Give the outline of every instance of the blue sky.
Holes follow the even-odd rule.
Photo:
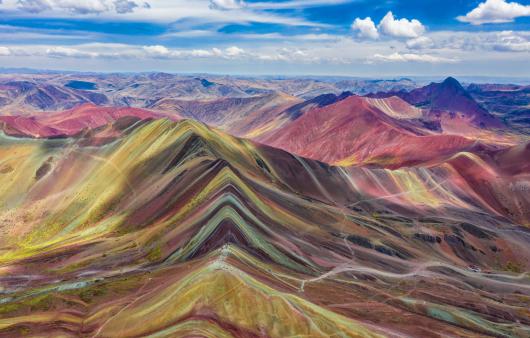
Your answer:
[[[471,1],[457,0],[233,0],[0,0],[0,66],[5,67],[21,67],[89,71],[142,71],[205,72],[235,74],[323,75],[377,76],[426,75],[530,76],[530,1],[488,0]]]

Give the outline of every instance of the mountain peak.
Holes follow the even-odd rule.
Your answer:
[[[459,83],[459,81],[455,78],[451,76],[448,77],[442,82],[447,83]]]
[[[442,86],[447,87],[451,87],[461,89],[463,89],[462,85],[460,83],[456,78],[452,77],[447,77],[441,84]]]

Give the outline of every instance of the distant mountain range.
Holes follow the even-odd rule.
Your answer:
[[[347,91],[363,94],[372,91],[392,89],[414,88],[415,84],[410,79],[392,80],[347,80],[327,81],[312,79],[299,79],[291,78],[283,80],[273,79],[256,79],[214,76],[209,79],[195,76],[182,76],[163,73],[129,74],[58,74],[37,73],[39,74],[0,74],[0,100],[1,106],[0,111],[4,114],[14,114],[69,109],[83,103],[104,104],[142,108],[162,104],[168,100],[207,100],[223,98],[240,98],[281,93],[305,99],[309,99],[319,95],[333,93],[338,94]]]
[[[112,118],[93,106],[89,112],[81,113],[88,105],[53,114],[53,120],[49,116],[35,111],[29,115],[23,114],[19,117],[7,116],[1,117],[7,133],[13,135],[27,134],[45,136],[63,136],[74,135],[87,126],[97,127],[125,115],[147,118],[168,117],[172,119],[191,118],[222,129],[234,135],[253,139],[297,154],[333,164],[351,165],[366,164],[395,168],[406,165],[426,164],[442,161],[461,151],[475,151],[484,147],[500,148],[517,143],[517,137],[496,132],[507,128],[500,119],[491,114],[482,106],[453,78],[408,91],[379,92],[362,97],[349,92],[323,94],[306,100],[296,96],[268,89],[249,91],[251,81],[246,79],[246,90],[241,89],[242,83],[236,89],[227,84],[219,85],[196,78],[178,80],[178,84],[163,86],[169,81],[177,81],[169,74],[152,74],[151,80],[161,83],[151,86],[169,92],[181,92],[179,98],[167,97],[143,102],[144,110],[113,109],[120,113]],[[87,87],[100,89],[110,85],[76,80],[74,85],[86,89],[74,89],[70,86],[60,91],[26,81],[11,81],[4,84],[7,93],[13,92],[24,98],[24,106],[45,102],[57,105],[83,98],[99,98],[103,105],[110,101],[95,93],[82,97],[80,93],[93,93]],[[72,121],[76,119],[80,121],[68,123],[79,127],[62,131],[51,121]],[[130,90],[142,92],[147,84],[136,84]],[[106,115],[87,124],[87,116]],[[131,95],[126,101],[131,104],[141,102]],[[189,95],[196,95],[196,99],[190,99]],[[42,132],[38,131],[40,122],[42,126]],[[282,84],[276,87],[286,87]]]

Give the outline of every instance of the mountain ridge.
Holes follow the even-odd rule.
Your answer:
[[[427,110],[430,117],[436,119],[440,119],[444,113],[449,114],[450,118],[457,114],[462,114],[462,117],[468,118],[475,125],[482,128],[498,128],[502,127],[502,123],[496,119],[485,109],[478,104],[454,77],[449,77],[440,83],[432,83],[426,86],[406,92],[405,91],[384,93],[380,93],[368,95],[370,97],[381,98],[393,96],[398,96],[411,104]]]
[[[287,336],[350,337],[528,336],[530,327],[527,299],[530,294],[528,283],[530,227],[530,141],[508,127],[482,129],[469,118],[445,112],[437,116],[398,97],[377,98],[341,93],[354,83],[212,78],[208,76],[178,77],[168,74],[118,76],[45,78],[44,83],[35,79],[16,85],[30,94],[50,81],[58,87],[73,80],[86,82],[77,85],[98,93],[105,90],[112,105],[155,105],[149,109],[86,105],[55,111],[29,111],[0,116],[0,227],[0,336],[122,337],[129,336],[283,337]],[[449,78],[440,100],[456,95],[471,101],[456,81]],[[368,88],[403,85],[373,82]],[[59,106],[73,103],[68,97]]]

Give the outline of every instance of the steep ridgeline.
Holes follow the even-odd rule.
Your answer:
[[[426,86],[409,91],[403,91],[372,94],[368,97],[387,97],[396,96],[400,97],[409,103],[424,109],[427,115],[430,119],[443,122],[448,119],[459,118],[475,126],[482,128],[502,128],[502,123],[476,102],[473,98],[462,86],[455,78],[450,77],[439,83],[432,83]]]
[[[516,224],[528,224],[528,166],[498,166],[496,161],[528,159],[528,146],[497,154],[486,161],[466,152],[439,166],[396,170],[334,167],[229,135],[194,121],[159,119],[116,129],[104,145],[90,140],[93,134],[59,139],[0,138],[0,336],[12,337],[21,335],[113,337],[135,336],[290,337],[473,336],[527,336],[530,332],[528,301],[530,294],[527,271],[530,267],[529,230]],[[368,110],[361,115],[383,127],[385,120]],[[508,189],[521,191],[507,199]],[[352,97],[335,104],[362,99]]]

